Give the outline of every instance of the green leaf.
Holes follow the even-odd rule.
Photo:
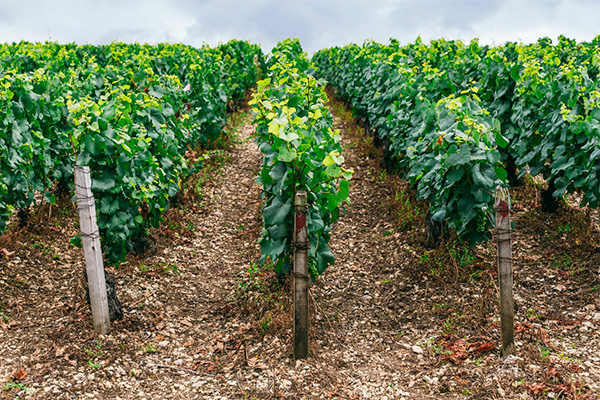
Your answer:
[[[316,213],[314,209],[310,214],[310,217],[308,221],[308,232],[320,232],[325,228],[325,224],[323,220],[319,214],[319,210],[317,208]]]
[[[335,178],[340,176],[342,172],[340,166],[339,168],[336,164],[332,164],[327,167],[325,171],[325,175]]]
[[[272,168],[268,174],[273,180],[275,182],[283,180],[288,169],[285,163],[276,163]]]
[[[452,167],[446,175],[446,177],[449,181],[453,182],[457,182],[463,177],[464,173],[464,169],[463,169],[459,167]]]
[[[268,228],[269,235],[274,239],[276,240],[280,240],[285,237],[287,237],[288,231],[288,227],[284,224],[280,224],[278,225],[274,225]]]
[[[328,155],[328,157],[327,155],[323,161],[323,165],[327,167],[335,163],[334,162],[332,155]]]
[[[435,211],[432,215],[432,219],[439,222],[444,221],[446,217],[446,210],[445,208],[441,208],[441,209]]]
[[[286,241],[284,240],[276,240],[266,239],[261,242],[261,252],[263,255],[267,255],[274,259],[278,257],[283,253],[285,249]]]
[[[493,120],[494,126],[494,131],[496,144],[502,148],[506,148],[508,146],[509,142],[502,134],[500,121],[496,119]]]
[[[328,245],[324,243],[321,243],[316,253],[317,265],[318,274],[322,274],[327,267],[329,265],[334,263],[335,259],[334,255],[332,254]]]
[[[481,172],[481,168],[482,164],[476,163],[472,170],[472,175],[475,185],[481,186],[485,188],[493,188],[495,182],[483,173]]]
[[[298,134],[292,130],[290,129],[286,130],[282,128],[279,132],[279,138],[286,141],[286,142],[290,142],[299,138]]]
[[[338,202],[341,203],[347,199],[349,195],[349,182],[346,180],[341,180],[339,185],[338,194]]]
[[[257,84],[257,92],[261,92],[270,84],[271,80],[270,78],[266,78],[266,79],[258,81]]]
[[[289,98],[287,103],[288,107],[292,108],[297,108],[300,103],[302,102],[303,98],[304,97],[299,96],[295,96]]]
[[[283,162],[290,162],[296,158],[297,157],[297,153],[295,148],[292,148],[290,152],[286,147],[282,147],[277,159]]]
[[[165,90],[163,87],[157,85],[155,86],[151,86],[148,91],[148,94],[151,96],[161,99],[164,95],[166,91]]]
[[[96,137],[93,135],[87,135],[83,141],[83,148],[89,153],[93,156],[98,156],[101,152],[101,151],[96,144]]]
[[[333,150],[325,157],[323,161],[323,165],[327,167],[335,164],[336,165],[341,165],[344,161],[344,157],[340,155],[338,150]]]
[[[506,170],[500,167],[496,167],[495,170],[497,177],[502,181],[506,183],[508,178],[508,174]]]
[[[288,199],[283,205],[279,198],[275,197],[270,205],[264,209],[264,216],[265,224],[270,225],[277,225],[282,223],[290,213],[292,209],[291,203],[291,199]]]
[[[575,159],[568,156],[561,156],[551,164],[551,168],[556,171],[566,170],[568,168],[574,165],[575,163]]]
[[[169,103],[165,103],[162,107],[162,113],[165,118],[169,118],[175,115],[175,112],[171,104]]]
[[[471,150],[469,145],[463,144],[460,148],[457,153],[451,154],[446,158],[446,164],[449,166],[455,166],[467,164],[471,161]]]
[[[107,192],[112,190],[115,186],[115,181],[111,173],[105,173],[98,178],[92,180],[92,190],[102,191]]]
[[[273,120],[269,122],[268,127],[268,132],[273,135],[279,138],[281,125],[279,124],[274,120]]]
[[[153,107],[148,109],[148,112],[151,120],[156,130],[160,130],[162,125],[163,125],[167,122],[166,121],[162,113],[159,109]]]
[[[82,240],[80,235],[78,234],[74,236],[69,240],[70,244],[78,248],[82,248]]]
[[[110,199],[112,198],[108,196],[104,196],[100,201],[100,211],[102,214],[106,214],[111,215],[117,212],[119,208],[119,203],[118,199]]]

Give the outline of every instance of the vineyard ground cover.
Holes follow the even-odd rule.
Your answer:
[[[82,255],[67,242],[75,228],[72,209],[67,199],[53,209],[50,221],[47,208],[32,217],[27,228],[14,228],[0,238],[0,398],[119,398],[336,399],[540,398],[553,391],[559,399],[580,383],[579,398],[597,396],[600,386],[600,322],[594,319],[600,314],[597,236],[585,211],[570,206],[551,218],[539,211],[535,187],[529,184],[513,191],[516,227],[514,243],[518,358],[504,362],[488,344],[499,344],[495,281],[495,251],[490,245],[469,251],[449,238],[439,249],[424,247],[425,205],[416,201],[407,184],[380,168],[381,154],[339,103],[332,103],[335,127],[341,129],[347,166],[356,170],[350,189],[351,204],[333,229],[331,243],[337,261],[312,286],[312,333],[310,359],[292,364],[291,353],[289,286],[278,284],[274,271],[257,267],[261,218],[258,186],[252,181],[260,165],[260,153],[249,137],[253,128],[248,121],[239,128],[239,140],[219,156],[228,161],[203,183],[200,199],[191,196],[167,214],[165,223],[152,234],[157,238],[155,251],[137,256],[130,254],[126,263],[112,270],[126,315],[105,337],[95,337],[78,282]]]

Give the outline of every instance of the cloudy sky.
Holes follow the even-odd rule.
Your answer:
[[[193,45],[212,44],[236,38],[261,44],[265,51],[269,51],[280,38],[299,37],[305,50],[311,53],[320,48],[351,43],[362,43],[366,38],[386,43],[391,36],[403,43],[413,42],[419,34],[425,40],[441,37],[468,41],[476,37],[483,43],[501,44],[507,41],[530,42],[545,36],[555,39],[561,34],[582,41],[588,41],[600,34],[600,0],[594,0],[142,0],[36,0],[0,0],[0,42],[54,40],[62,43],[73,42],[81,44],[105,44],[113,41],[149,43],[166,42],[180,42]]]

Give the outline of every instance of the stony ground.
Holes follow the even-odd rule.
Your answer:
[[[57,206],[36,212],[25,228],[14,226],[0,238],[0,398],[13,399],[112,399],[389,399],[600,398],[600,278],[597,230],[589,211],[570,205],[551,216],[539,212],[535,181],[513,190],[515,230],[514,241],[517,350],[515,356],[500,358],[494,242],[469,250],[448,235],[438,247],[425,247],[424,220],[426,206],[416,200],[407,183],[381,170],[381,155],[340,104],[332,103],[336,125],[342,131],[346,164],[356,172],[351,187],[351,204],[334,229],[331,243],[337,261],[311,288],[311,331],[309,359],[295,362],[291,358],[290,281],[279,282],[273,271],[259,267],[260,189],[253,180],[260,165],[260,154],[251,139],[253,128],[247,119],[237,129],[238,142],[228,150],[211,152],[212,167],[188,184],[186,201],[170,211],[162,227],[152,232],[158,243],[148,254],[132,255],[120,267],[107,269],[115,278],[125,317],[113,325],[108,335],[93,334],[82,277],[82,254],[67,243],[76,230],[74,213],[67,197]]]

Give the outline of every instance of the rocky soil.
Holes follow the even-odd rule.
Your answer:
[[[293,362],[291,352],[290,280],[279,281],[273,270],[258,266],[261,219],[260,188],[253,180],[260,165],[260,154],[251,138],[253,128],[248,118],[237,129],[237,142],[227,150],[210,152],[211,167],[188,183],[185,202],[170,210],[161,228],[151,232],[157,243],[148,253],[130,255],[125,263],[107,269],[116,281],[125,316],[113,324],[108,335],[94,335],[82,277],[83,255],[67,241],[77,230],[74,210],[67,197],[54,207],[43,206],[24,227],[13,226],[0,239],[0,398],[5,399],[337,399],[523,399],[546,398],[592,399],[600,397],[600,280],[597,226],[590,211],[568,204],[552,216],[540,211],[536,182],[532,180],[512,191],[515,227],[513,240],[517,350],[514,356],[501,358],[495,245],[491,242],[471,250],[448,234],[436,248],[425,246],[425,204],[416,200],[407,183],[381,169],[381,154],[342,106],[332,101],[336,127],[342,131],[345,161],[355,172],[351,187],[351,203],[332,232],[332,247],[337,261],[311,286],[311,331],[309,359]]]

